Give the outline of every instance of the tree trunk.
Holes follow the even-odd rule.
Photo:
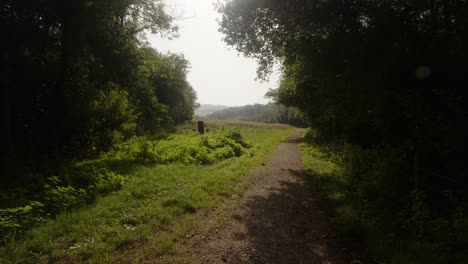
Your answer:
[[[434,31],[436,31],[438,27],[437,12],[436,0],[430,0],[429,3],[430,14],[431,22],[431,29]]]
[[[52,151],[50,154],[60,155],[62,149],[64,128],[65,108],[65,92],[66,80],[68,72],[70,56],[70,38],[69,21],[65,13],[62,18],[61,37],[61,47],[59,68],[59,72],[57,77],[57,81],[53,89],[51,105],[50,111],[49,130],[51,138],[50,146]]]
[[[451,25],[450,8],[450,0],[444,0],[443,4],[444,6],[443,10],[444,12],[444,20],[447,33],[451,31]]]
[[[2,109],[3,115],[3,119],[5,127],[4,128],[4,137],[3,139],[5,143],[5,146],[10,146],[10,142],[12,141],[12,137],[11,110],[11,105],[9,93],[9,88],[4,84],[2,84],[2,99],[3,111]],[[7,152],[9,148],[10,147],[8,147]]]

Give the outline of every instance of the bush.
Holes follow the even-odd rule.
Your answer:
[[[195,133],[176,135],[164,139],[156,140],[145,139],[145,140],[134,139],[129,143],[119,144],[113,151],[108,153],[108,156],[112,156],[121,159],[126,159],[135,160],[146,163],[168,164],[173,163],[192,164],[196,163],[201,164],[212,164],[219,161],[234,157],[241,157],[251,145],[245,141],[239,131],[233,130],[213,130],[212,132],[202,135]]]
[[[30,227],[33,223],[44,221],[43,217],[41,216],[44,212],[43,207],[45,206],[41,202],[35,201],[31,201],[28,205],[14,208],[0,209],[0,235],[5,239],[9,237],[14,236],[17,231]],[[0,241],[4,243],[8,241]]]
[[[64,171],[61,177],[55,176],[48,177],[44,180],[40,180],[36,183],[26,188],[24,192],[19,194],[14,191],[10,193],[2,192],[2,199],[6,200],[10,197],[15,198],[18,204],[26,204],[8,208],[0,209],[0,235],[6,238],[11,237],[18,232],[25,230],[35,223],[40,222],[61,212],[84,204],[88,201],[92,201],[96,196],[120,188],[125,181],[124,177],[103,167],[99,167],[91,165],[80,165],[68,169]]]
[[[111,82],[109,82],[107,87],[99,91],[95,99],[90,103],[91,107],[90,128],[91,134],[92,147],[97,150],[107,150],[113,145],[121,142],[129,138],[135,134],[136,129],[138,114],[136,114],[135,106],[132,105],[130,101],[128,92],[124,90],[119,86]]]
[[[95,165],[90,165],[84,164],[73,168],[66,172],[66,179],[67,183],[73,186],[84,189],[90,194],[93,193],[107,193],[107,192],[119,189],[125,181],[125,177],[114,172],[104,167],[100,167]]]
[[[47,183],[43,187],[43,191],[39,198],[43,200],[43,201],[46,206],[48,213],[57,213],[64,210],[82,203],[87,194],[86,190],[82,189],[76,189],[73,187],[68,185],[64,185],[62,181],[56,176],[51,177],[47,178]]]

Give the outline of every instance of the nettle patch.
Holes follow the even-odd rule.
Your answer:
[[[202,135],[196,133],[182,134],[172,136],[166,139],[155,141],[136,141],[118,146],[113,152],[115,157],[121,158],[132,159],[147,163],[166,164],[174,163],[191,164],[212,164],[227,159],[235,157],[239,157],[247,153],[251,154],[251,144],[246,141],[238,130],[230,130],[218,129]]]
[[[61,172],[61,176],[53,176],[42,178],[35,183],[27,188],[20,188],[2,192],[0,196],[0,205],[5,208],[0,208],[0,235],[6,239],[24,231],[36,223],[43,222],[47,219],[63,211],[91,202],[98,196],[121,188],[126,178],[105,168],[94,165],[79,165],[65,170]]]

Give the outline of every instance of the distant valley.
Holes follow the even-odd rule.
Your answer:
[[[275,123],[288,124],[301,127],[306,125],[302,115],[297,109],[273,103],[269,103],[265,105],[261,104],[248,105],[236,107],[230,107],[218,105],[201,105],[195,112],[195,119],[200,118],[222,120],[238,120],[268,123]]]
[[[229,106],[220,105],[204,104],[203,104],[199,106],[201,107],[196,108],[195,111],[195,116],[203,117],[218,111],[230,108]]]

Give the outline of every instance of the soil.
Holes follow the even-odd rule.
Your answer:
[[[291,137],[280,144],[275,152],[270,155],[261,166],[256,167],[239,179],[237,185],[237,193],[225,199],[220,206],[200,216],[201,221],[198,229],[189,234],[173,251],[171,255],[158,260],[158,262],[177,263],[230,263],[234,264],[251,263],[280,263],[284,264],[317,263],[323,264],[328,263],[363,263],[355,252],[335,238],[331,223],[332,217],[323,211],[321,203],[316,196],[309,181],[309,176],[304,173],[298,147],[302,131],[298,130]]]

